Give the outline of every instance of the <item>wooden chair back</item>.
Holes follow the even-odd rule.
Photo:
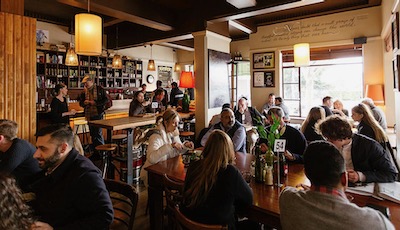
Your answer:
[[[123,182],[108,179],[104,179],[105,184],[110,194],[111,200],[113,205],[114,213],[114,219],[109,229],[115,230],[118,229],[123,229],[132,230],[134,222],[138,201],[138,194],[135,188],[128,184]]]
[[[219,225],[211,225],[199,223],[191,220],[184,216],[180,211],[178,206],[175,206],[174,209],[174,216],[176,220],[177,225],[177,229],[184,230],[227,230],[228,228],[227,226]]]

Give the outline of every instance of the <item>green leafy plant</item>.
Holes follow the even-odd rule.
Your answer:
[[[280,134],[279,129],[278,131],[280,125],[280,121],[278,117],[274,114],[271,114],[273,122],[271,126],[270,127],[269,131],[265,131],[267,132],[266,138],[268,142],[268,147],[271,151],[273,149],[275,140],[280,138],[281,135]]]

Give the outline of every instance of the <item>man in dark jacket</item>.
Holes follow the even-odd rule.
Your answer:
[[[9,174],[13,176],[22,190],[26,190],[26,186],[30,183],[33,175],[40,171],[39,166],[37,162],[33,157],[35,151],[35,147],[30,143],[28,141],[17,138],[18,126],[16,122],[11,120],[1,119],[0,122],[0,174]]]
[[[183,93],[178,87],[177,83],[175,82],[174,82],[171,84],[172,88],[170,95],[170,105],[173,106],[178,106],[178,102],[183,99],[184,94]]]
[[[262,116],[257,110],[252,107],[248,106],[247,98],[243,97],[239,99],[238,104],[238,108],[235,112],[235,117],[237,121],[246,126],[254,126],[263,125],[262,122]],[[247,152],[251,153],[259,137],[258,131],[254,127],[253,129],[249,129],[246,133],[247,141],[248,145],[247,146]]]
[[[397,178],[397,171],[390,159],[390,155],[385,150],[379,143],[372,139],[363,135],[357,134],[353,134],[352,132],[350,123],[345,118],[333,115],[328,118],[316,126],[317,131],[340,150],[346,162],[346,169],[348,173],[349,181],[353,183],[358,182],[394,182]]]
[[[73,147],[73,132],[70,127],[58,124],[45,127],[38,131],[36,145],[37,149],[34,155],[43,171],[39,174],[37,179],[31,186],[31,191],[35,194],[35,198],[31,205],[38,219],[33,225],[33,229],[88,229],[99,230],[108,228],[113,219],[113,209],[109,194],[102,179],[100,170],[89,160],[85,157],[80,155]]]
[[[99,120],[103,119],[104,113],[104,107],[108,100],[104,88],[95,84],[93,78],[86,74],[82,81],[85,87],[79,98],[79,102],[80,106],[84,108],[85,116],[87,121],[95,120]],[[91,136],[94,147],[104,144],[104,140],[102,132],[102,129],[97,127],[89,126],[90,136]]]

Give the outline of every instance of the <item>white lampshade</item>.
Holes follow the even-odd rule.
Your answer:
[[[294,64],[296,67],[309,66],[310,62],[310,52],[309,43],[300,43],[294,45]]]
[[[86,13],[82,13],[75,15],[75,43],[76,53],[84,55],[90,55],[94,56],[102,54],[102,20],[99,16],[91,14]]]
[[[112,68],[117,69],[121,69],[122,67],[122,60],[120,55],[116,54],[115,54],[112,61]]]
[[[75,52],[74,48],[70,47],[67,52],[66,55],[65,65],[70,66],[77,66],[78,64],[78,57],[76,53]]]

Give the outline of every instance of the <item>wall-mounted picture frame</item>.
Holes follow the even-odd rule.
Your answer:
[[[392,61],[393,73],[393,83],[394,91],[400,91],[399,83],[400,83],[399,75],[400,61],[400,55],[395,55]]]
[[[400,34],[399,27],[399,12],[396,12],[395,17],[392,23],[392,45],[393,51],[396,51],[399,47],[399,32]]]
[[[275,87],[275,80],[274,71],[257,71],[253,72],[253,87]]]
[[[253,56],[253,68],[256,69],[263,69],[274,68],[275,60],[275,53],[273,52],[266,52],[262,53],[254,53]]]

